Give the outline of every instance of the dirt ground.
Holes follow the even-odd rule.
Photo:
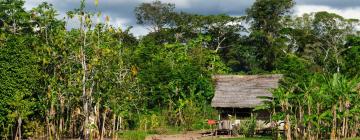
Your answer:
[[[166,135],[153,135],[146,137],[146,139],[144,140],[205,140],[203,139],[209,140],[209,139],[211,140],[212,137],[216,139],[216,137],[212,136],[207,136],[200,134],[203,132],[199,131],[190,131],[192,132],[187,132],[182,134]]]
[[[199,140],[205,137],[203,136],[202,136],[201,132],[197,131],[198,132],[193,131],[191,132],[186,132],[182,134],[168,135],[153,135],[149,136],[144,140]]]

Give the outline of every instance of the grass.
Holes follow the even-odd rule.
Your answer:
[[[155,134],[162,135],[167,135],[178,134],[184,131],[180,130],[182,129],[176,128],[160,128],[158,129],[145,131],[141,130],[129,130],[120,132],[118,136],[119,136],[120,139],[125,140],[144,140],[147,136]]]
[[[137,131],[133,130],[128,130],[130,131],[123,131],[123,132],[119,134],[120,139],[125,140],[144,140],[149,134],[148,132],[136,130]]]

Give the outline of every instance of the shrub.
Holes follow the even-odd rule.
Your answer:
[[[249,119],[242,121],[242,123],[240,125],[240,132],[244,134],[246,138],[247,137],[253,137],[255,135],[256,129],[256,118],[255,116],[251,116]]]

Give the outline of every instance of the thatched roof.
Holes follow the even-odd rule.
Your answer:
[[[211,103],[212,107],[223,108],[253,108],[261,104],[264,99],[258,98],[260,96],[266,96],[271,97],[270,90],[277,87],[279,81],[283,76],[279,74],[275,74],[273,75],[217,75],[213,76],[214,81],[215,79],[216,85],[215,95],[213,98]]]

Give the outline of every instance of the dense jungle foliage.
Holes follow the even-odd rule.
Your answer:
[[[174,4],[157,1],[139,4],[134,10],[138,23],[148,28],[150,32],[146,36],[136,37],[130,33],[131,28],[123,29],[110,25],[111,18],[94,9],[89,9],[85,6],[91,3],[82,0],[79,8],[68,12],[63,19],[50,3],[43,3],[29,11],[24,9],[22,0],[0,0],[0,139],[44,138],[49,139],[72,138],[81,138],[85,139],[111,137],[116,138],[126,130],[151,131],[155,133],[164,133],[172,129],[193,130],[206,128],[205,119],[216,119],[217,112],[209,106],[214,92],[212,74],[262,74],[279,73],[284,74],[280,87],[274,90],[272,100],[257,108],[271,111],[271,123],[284,119],[286,139],[333,139],[359,136],[360,124],[360,88],[359,84],[360,56],[360,40],[358,19],[348,19],[332,13],[322,12],[307,14],[299,17],[291,15],[291,8],[296,4],[291,0],[256,0],[243,17],[233,17],[225,14],[213,15],[201,15],[176,11]],[[77,24],[75,28],[68,28],[70,24]],[[95,6],[102,4],[95,0]],[[68,22],[74,19],[78,22]]]

